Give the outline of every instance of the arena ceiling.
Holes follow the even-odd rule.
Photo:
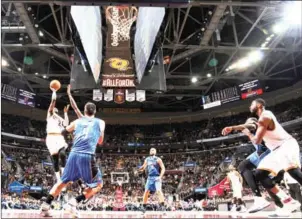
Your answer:
[[[170,63],[165,64],[167,88],[166,93],[147,91],[147,100],[143,103],[128,103],[121,105],[103,101],[99,104],[103,107],[120,107],[143,108],[143,110],[164,111],[193,111],[201,109],[201,96],[222,89],[255,79],[259,79],[263,88],[269,91],[292,85],[302,78],[302,32],[301,23],[294,28],[289,28],[285,31],[272,31],[273,26],[283,17],[284,1],[192,1],[188,4],[170,4],[177,1],[165,1],[159,5],[167,7],[166,16],[158,36],[158,41],[164,52],[164,56],[170,56]],[[14,1],[3,0],[1,5],[2,11],[2,23],[1,27],[2,37],[1,45],[2,57],[8,64],[2,62],[2,82],[12,83],[19,87],[27,88],[37,93],[40,98],[50,98],[49,82],[53,79],[59,79],[65,88],[70,80],[71,57],[74,51],[74,47],[68,24],[71,22],[70,11],[70,5],[83,3],[97,5],[103,5],[113,1],[45,1],[28,0]],[[263,52],[263,58],[243,70],[237,62],[255,50]],[[80,91],[74,94],[77,102],[81,103],[92,99],[92,90],[88,91]],[[145,6],[147,1],[129,1],[138,6]],[[63,102],[68,101],[63,88],[60,98]],[[107,28],[103,27],[102,30],[105,37]],[[32,64],[30,59],[24,57],[32,57]]]

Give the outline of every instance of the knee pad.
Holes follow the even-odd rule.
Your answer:
[[[275,184],[274,180],[270,178],[270,172],[266,170],[263,170],[257,169],[255,175],[256,179],[259,181],[260,181],[264,188],[268,189],[272,189],[275,185]]]
[[[61,166],[64,167],[65,167],[66,163],[66,152],[65,148],[62,148],[59,152],[59,157],[61,162]]]
[[[57,154],[53,155],[51,155],[52,158],[55,171],[55,172],[59,172],[59,155]]]

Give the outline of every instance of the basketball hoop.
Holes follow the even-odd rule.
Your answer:
[[[136,20],[138,11],[136,7],[120,6],[108,6],[106,10],[106,17],[112,25],[114,29],[115,27],[118,33],[118,40],[121,41],[126,41],[130,39],[130,29],[134,21]]]

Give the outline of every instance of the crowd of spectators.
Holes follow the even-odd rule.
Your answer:
[[[237,148],[244,143],[243,139],[230,142],[217,142],[218,145],[202,146],[203,151],[163,154],[158,154],[164,162],[167,171],[163,180],[163,189],[167,198],[178,194],[181,201],[172,203],[169,209],[197,209],[198,202],[183,202],[183,198],[189,196],[196,187],[209,187],[226,175],[219,175],[220,167],[226,159],[232,160],[237,152]],[[26,186],[39,186],[48,191],[56,183],[52,166],[43,164],[52,162],[43,142],[31,142],[29,146],[25,143],[14,140],[14,142],[8,142],[6,146],[2,148],[2,155],[1,172],[6,182],[2,184],[3,191],[2,208],[36,209],[40,202],[28,197],[8,196],[7,185],[16,180]],[[242,113],[225,117],[219,117],[197,122],[176,124],[166,124],[147,126],[139,126],[107,125],[105,146],[120,145],[125,145],[129,142],[140,142],[146,144],[160,144],[166,142],[189,142],[196,139],[219,137],[222,128],[227,125],[243,123],[250,114]],[[104,186],[101,195],[97,196],[93,206],[84,205],[82,209],[107,210],[112,208],[116,186],[112,181],[112,173],[127,173],[129,177],[129,182],[122,185],[125,196],[125,203],[129,209],[139,209],[139,204],[144,191],[145,175],[137,175],[136,171],[147,155],[137,154],[109,154],[103,153],[97,155],[97,163],[103,172]],[[45,121],[28,120],[28,118],[10,115],[2,115],[2,131],[18,135],[45,138]],[[274,111],[280,121],[283,122],[302,117],[302,103],[301,98],[273,107]],[[301,131],[296,129],[292,134],[300,141],[302,140]],[[76,184],[68,188],[68,192],[79,191],[79,186]],[[61,204],[58,200],[53,208],[60,208]]]

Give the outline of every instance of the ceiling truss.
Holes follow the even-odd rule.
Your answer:
[[[173,3],[169,5],[167,20],[164,30],[163,43],[163,49],[170,55],[171,61],[166,67],[166,74],[168,91],[162,94],[152,93],[148,94],[150,101],[165,107],[177,104],[189,106],[192,101],[196,103],[201,96],[210,92],[216,85],[220,86],[238,78],[240,72],[225,72],[226,68],[244,54],[253,50],[262,50],[267,57],[259,65],[252,68],[240,76],[240,81],[257,79],[264,81],[273,81],[290,80],[300,75],[302,64],[298,60],[301,56],[301,35],[296,37],[294,45],[289,47],[283,46],[283,41],[287,38],[285,34],[276,38],[269,47],[262,48],[258,43],[250,44],[250,37],[254,38],[255,31],[259,31],[264,39],[267,35],[266,25],[263,18],[271,8],[279,7],[279,2],[267,1],[250,2],[230,1],[192,1],[188,4],[177,5]],[[51,95],[47,90],[50,81],[34,75],[34,72],[18,72],[20,63],[13,59],[12,52],[20,50],[26,51],[31,50],[38,50],[55,58],[54,62],[62,67],[62,71],[53,71],[47,72],[47,77],[66,78],[70,77],[71,62],[69,56],[68,51],[73,49],[73,45],[66,37],[68,29],[68,17],[62,18],[64,6],[69,10],[69,6],[76,2],[80,4],[106,5],[108,1],[64,1],[55,1],[43,0],[44,4],[51,8],[51,13],[44,15],[38,22],[42,29],[44,23],[51,19],[54,21],[59,37],[56,37],[45,29],[44,33],[55,43],[42,43],[36,30],[25,8],[25,4],[34,4],[42,2],[33,0],[9,1],[5,0],[1,3],[13,3],[13,4],[24,26],[1,26],[2,34],[27,33],[31,40],[29,44],[9,43],[5,38],[2,44],[2,51],[12,64],[12,68],[5,68],[4,74],[20,74],[29,87],[44,96]],[[194,7],[205,7],[213,5],[214,9],[198,44],[191,41],[199,34],[203,24],[202,20],[192,14]],[[225,28],[229,28],[233,37],[233,42],[221,40],[217,42],[217,34],[222,34]],[[225,60],[212,68],[207,65],[211,59],[219,57],[221,54],[226,56]],[[193,77],[197,77],[199,81],[195,84],[178,84],[174,80],[189,80]],[[205,57],[199,70],[194,69],[194,60],[201,55]],[[243,33],[237,20],[239,16],[246,24],[246,26],[250,25],[249,30]],[[185,27],[193,23],[201,27],[188,33]],[[91,93],[81,92],[74,95],[76,96],[91,97]],[[251,17],[245,14],[247,10],[257,13],[258,17]],[[168,98],[168,102],[164,104],[160,102],[160,98]],[[283,64],[288,62],[292,65],[276,69]],[[182,96],[181,100],[174,99],[177,96]],[[282,54],[282,59],[278,58],[278,53]],[[64,66],[61,62],[68,64],[69,68]],[[292,72],[287,77],[282,74]],[[161,2],[160,6],[168,6]],[[206,74],[211,74],[210,78]],[[63,84],[63,88],[68,85]]]

